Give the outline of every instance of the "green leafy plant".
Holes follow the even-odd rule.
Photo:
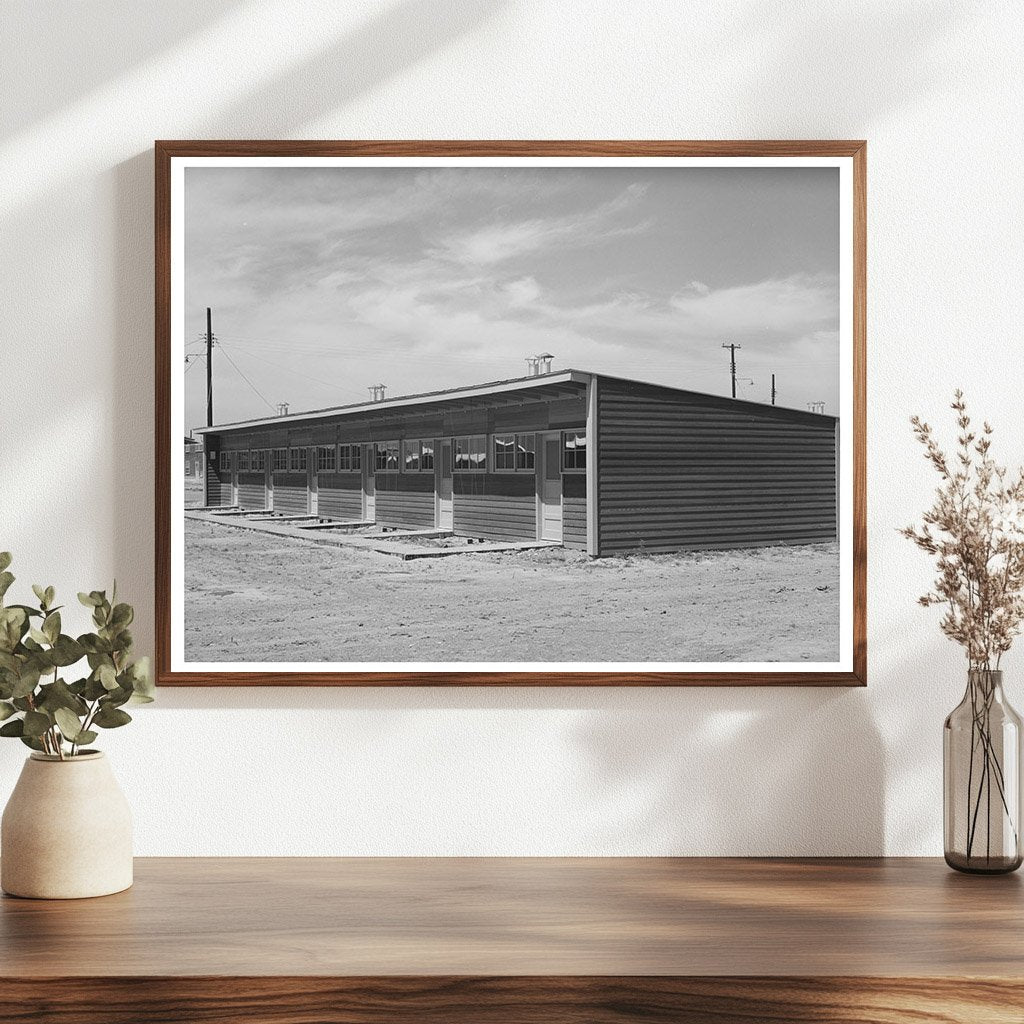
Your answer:
[[[13,557],[7,552],[0,552],[0,722],[0,736],[16,737],[32,749],[63,759],[77,755],[83,745],[93,743],[100,729],[119,728],[132,720],[124,705],[148,703],[154,699],[148,657],[132,661],[132,636],[129,628],[135,615],[131,605],[116,600],[116,582],[108,599],[105,590],[78,594],[79,601],[91,610],[95,631],[74,638],[62,632],[62,622],[53,587],[32,586],[39,605],[5,604],[5,596],[15,578],[8,570]],[[83,678],[68,683],[62,675],[85,659],[90,672]]]

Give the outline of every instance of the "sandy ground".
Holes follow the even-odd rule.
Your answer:
[[[184,506],[187,508],[193,508],[205,505],[205,496],[203,482],[201,479],[184,477]]]
[[[450,662],[833,661],[838,654],[839,570],[837,545],[820,545],[591,560],[580,553],[553,549],[507,554],[481,554],[409,561],[371,552],[320,546],[186,519],[185,649],[188,660],[211,661]]]

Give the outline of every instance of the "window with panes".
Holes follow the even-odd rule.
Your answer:
[[[398,472],[400,467],[400,443],[397,440],[393,441],[375,442],[375,469],[379,472]]]
[[[338,457],[338,469],[342,472],[358,472],[361,468],[361,446],[352,444],[343,444],[339,446]]]
[[[318,472],[334,472],[336,465],[336,447],[332,445],[330,446],[319,446],[316,450],[316,467]]]
[[[587,450],[586,435],[584,431],[567,431],[562,434],[562,468],[566,471],[582,471],[586,469]]]
[[[433,472],[434,466],[434,445],[433,440],[417,439],[403,441],[403,467],[406,472]]]
[[[482,472],[487,470],[487,439],[485,435],[454,438],[455,471],[462,472]]]
[[[513,471],[534,472],[536,467],[536,434],[496,434],[493,439],[494,447],[494,470],[500,472],[509,472]]]

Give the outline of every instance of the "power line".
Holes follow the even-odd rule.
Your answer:
[[[317,384],[326,389],[351,395],[356,395],[361,398],[363,394],[352,389],[342,388],[326,383],[322,380],[299,372],[264,357],[251,352],[245,352],[246,357],[258,360],[280,371],[288,373],[307,381]]]
[[[262,394],[237,365],[226,350],[222,342],[220,348],[225,357],[236,371],[253,391],[270,409],[276,413],[276,407]]]

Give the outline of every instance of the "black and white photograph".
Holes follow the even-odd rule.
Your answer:
[[[851,161],[829,158],[180,158],[173,161],[170,345],[171,658],[173,671],[476,672],[850,672],[853,653],[853,401]]]

